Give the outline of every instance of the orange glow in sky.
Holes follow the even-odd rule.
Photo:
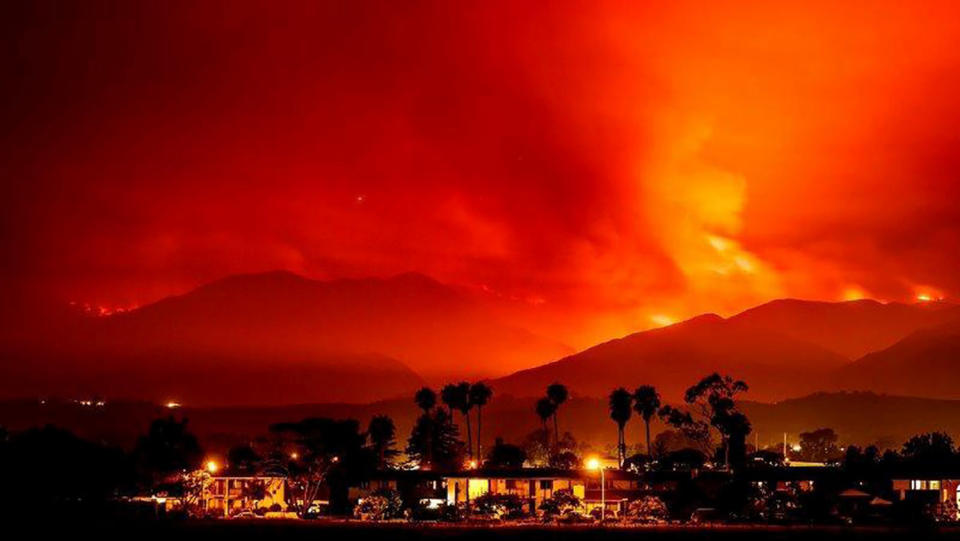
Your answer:
[[[78,4],[63,13],[40,5],[11,9],[1,24],[11,44],[2,55],[4,139],[0,214],[3,296],[78,302],[98,314],[139,306],[230,274],[285,269],[314,278],[381,276],[414,271],[482,292],[501,306],[506,319],[575,348],[708,311],[726,315],[774,298],[924,300],[953,295],[960,289],[960,156],[956,128],[960,123],[960,18],[956,2],[893,3],[879,2],[555,2],[546,10],[537,2],[422,3],[292,2],[276,6],[240,1],[175,9],[163,3]]]

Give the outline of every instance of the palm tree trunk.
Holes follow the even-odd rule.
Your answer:
[[[555,410],[553,417],[554,423],[554,432],[555,438],[554,442],[555,446],[559,446],[559,442],[558,421],[558,414]]]
[[[727,470],[729,470],[729,438],[725,436],[723,437],[724,451],[724,463]]]
[[[482,445],[481,441],[482,431],[482,406],[477,405],[477,410],[477,447],[477,459],[482,461]]]
[[[471,427],[469,411],[463,413],[466,420],[467,435],[468,445],[468,454],[472,459],[473,457],[472,432]]]
[[[617,462],[623,469],[623,425],[617,425]]]
[[[650,442],[650,424],[649,419],[645,419],[646,439],[646,445],[648,457],[652,459],[653,455]]]

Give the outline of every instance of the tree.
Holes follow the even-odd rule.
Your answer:
[[[492,388],[482,382],[477,382],[470,387],[469,398],[471,403],[477,407],[477,457],[482,457],[482,409],[489,401],[493,394]]]
[[[624,434],[625,426],[631,417],[632,403],[632,395],[625,388],[621,387],[612,391],[609,396],[609,403],[610,418],[616,422],[618,429],[618,463],[621,468],[625,459],[626,447]]]
[[[418,407],[423,410],[424,413],[429,413],[435,406],[437,402],[437,395],[433,390],[427,387],[423,387],[415,393],[414,400]]]
[[[686,402],[696,408],[706,424],[714,429],[719,433],[723,447],[725,466],[730,467],[730,437],[745,438],[750,431],[750,424],[744,415],[736,411],[734,396],[749,389],[747,384],[740,380],[735,380],[729,376],[721,376],[717,372],[705,377],[687,390],[684,397]]]
[[[580,469],[583,465],[581,458],[573,451],[564,449],[550,455],[549,464],[550,467],[559,469],[568,470]]]
[[[569,393],[567,388],[563,384],[557,383],[553,383],[546,388],[546,396],[555,406],[553,414],[554,428],[554,439],[555,443],[559,443],[558,414],[560,407],[569,399]]]
[[[551,457],[550,432],[547,428],[538,428],[525,436],[520,445],[526,455],[527,459],[533,466],[540,467],[544,467],[548,465]]]
[[[944,432],[932,432],[914,436],[904,443],[902,449],[903,458],[914,465],[935,468],[953,465],[957,460],[956,450],[952,438]]]
[[[426,431],[419,435],[424,439],[423,450],[425,454],[420,457],[421,467],[425,464],[429,467],[432,462],[432,457],[430,453],[433,446],[430,440],[432,436],[433,425],[430,416],[431,410],[436,406],[437,400],[437,394],[431,389],[427,387],[423,387],[415,393],[414,400],[417,405],[423,412],[418,421]]]
[[[546,421],[552,417],[556,410],[556,405],[548,398],[545,397],[538,400],[535,407],[536,413],[540,419],[542,424],[543,430],[546,431]]]
[[[447,384],[441,390],[441,401],[447,406],[452,418],[454,410],[460,411],[465,418],[467,431],[467,451],[470,456],[473,456],[472,443],[472,433],[469,412],[472,408],[472,404],[470,400],[470,384],[466,382],[461,382],[456,384]]]
[[[147,433],[138,439],[134,452],[135,460],[139,471],[151,479],[154,483],[171,474],[185,472],[199,468],[203,456],[203,452],[196,437],[187,428],[187,418],[180,421],[171,416],[166,418],[156,419],[151,423]]]
[[[325,418],[309,418],[298,422],[273,424],[269,430],[279,437],[287,439],[288,445],[297,448],[297,458],[289,463],[289,479],[294,501],[299,500],[303,504],[298,510],[302,515],[317,497],[321,486],[325,484],[329,487],[331,508],[335,512],[344,513],[350,510],[347,504],[347,488],[350,482],[364,478],[375,468],[375,458],[370,450],[364,447],[366,436],[360,429],[357,420],[336,420]]]
[[[488,455],[487,460],[487,465],[494,468],[500,468],[517,469],[521,468],[526,460],[526,453],[518,446],[505,443],[502,438],[496,438],[495,444]]]
[[[660,395],[653,386],[648,385],[644,385],[637,388],[634,392],[633,398],[634,402],[634,409],[643,420],[645,424],[646,444],[646,450],[648,455],[652,458],[653,452],[651,447],[650,426],[650,421],[654,415],[658,412],[661,405]]]
[[[262,458],[250,444],[243,444],[232,447],[228,452],[227,457],[227,464],[232,472],[245,475],[252,475],[258,472],[263,460]]]
[[[392,457],[395,453],[392,448],[395,444],[395,437],[396,431],[394,423],[390,417],[383,415],[377,415],[372,418],[369,424],[367,432],[373,449],[378,459],[378,468],[386,468],[388,457]]]
[[[61,514],[55,507],[99,506],[116,497],[118,490],[132,488],[133,473],[126,455],[120,450],[82,439],[66,430],[49,425],[40,428],[32,428],[11,433],[8,440],[0,443],[0,485],[0,515],[11,519],[22,511],[40,512],[48,520]]]
[[[830,428],[820,428],[809,432],[802,432],[799,436],[800,443],[799,459],[803,461],[816,462],[825,462],[839,458],[841,453],[837,445],[838,435]]]
[[[452,418],[455,409],[459,409],[461,398],[460,390],[457,384],[450,383],[443,386],[440,392],[440,401],[446,406],[451,417]]]
[[[464,445],[459,439],[458,429],[445,409],[436,408],[432,413],[421,415],[416,422],[409,438],[406,452],[414,460],[419,462],[422,469],[458,470],[463,463]]]

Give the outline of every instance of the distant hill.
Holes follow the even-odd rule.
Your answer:
[[[751,387],[748,397],[754,400],[773,400],[806,394],[820,389],[825,376],[848,362],[846,358],[818,345],[748,321],[727,320],[715,315],[705,315],[671,326],[637,333],[601,344],[549,364],[526,370],[492,381],[499,392],[523,396],[542,393],[545,386],[557,381],[564,383],[576,394],[598,397],[606,396],[611,389],[621,385],[631,389],[642,384],[656,385],[667,399],[679,400],[684,390],[705,375],[717,371],[746,380]]]
[[[504,323],[463,292],[418,274],[352,280],[314,281],[285,271],[229,277],[132,311],[105,317],[78,317],[54,326],[41,326],[33,339],[5,345],[0,370],[0,393],[61,393],[82,389],[106,395],[161,400],[171,395],[196,403],[215,404],[338,401],[362,402],[399,395],[422,383],[417,373],[430,378],[504,373],[570,352],[566,347]]]
[[[756,328],[765,328],[804,341],[815,344],[851,359],[856,359],[866,354],[886,348],[915,331],[960,318],[960,306],[943,302],[932,302],[912,304],[894,303],[882,303],[872,300],[861,300],[845,302],[822,302],[791,299],[780,299],[747,310],[730,318],[731,322],[747,324]]]
[[[960,319],[952,322],[916,331],[886,349],[868,354],[838,371],[835,377],[837,386],[853,390],[859,389],[890,393],[942,398],[960,398]]]

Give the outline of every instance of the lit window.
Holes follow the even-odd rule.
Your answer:
[[[932,490],[940,490],[941,486],[940,485],[940,481],[938,480],[932,480],[930,481],[929,482],[929,489]]]

